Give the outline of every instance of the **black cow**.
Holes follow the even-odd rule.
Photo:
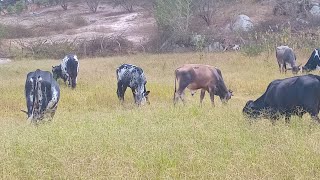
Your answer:
[[[141,68],[134,65],[128,64],[122,64],[121,66],[117,68],[116,72],[117,78],[117,94],[120,101],[123,102],[124,100],[124,95],[127,88],[128,87],[130,87],[132,91],[135,103],[138,105],[140,105],[146,101],[149,105],[148,94],[151,92],[146,90],[146,86],[145,86],[147,82],[143,71]]]
[[[255,101],[249,100],[243,109],[243,113],[248,116],[252,118],[264,117],[269,118],[273,120],[279,119],[281,116],[285,116],[286,123],[289,123],[291,115],[297,115],[300,117],[302,117],[304,113],[309,113],[314,120],[320,122],[318,117],[320,101],[320,76],[309,74],[310,75],[298,76],[284,79],[280,80],[274,80],[269,84],[265,93]]]
[[[79,70],[79,64],[78,59],[76,55],[68,55],[66,56],[65,56],[60,65],[56,66],[52,66],[52,71],[54,79],[56,80],[59,78],[63,79],[65,83],[67,81],[69,86],[71,85],[72,88],[75,88],[77,83],[77,78]]]
[[[25,94],[27,106],[27,111],[21,110],[28,115],[28,119],[32,122],[37,122],[45,118],[45,115],[49,114],[52,119],[56,111],[60,96],[60,90],[59,86],[54,78],[50,72],[37,69],[36,71],[28,73],[27,76],[25,86]]]
[[[309,59],[306,64],[302,67],[302,70],[305,72],[309,72],[316,69],[320,68],[320,59],[319,55],[320,49],[314,49]]]

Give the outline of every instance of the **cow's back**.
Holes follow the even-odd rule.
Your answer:
[[[176,71],[177,80],[178,79],[186,79],[191,82],[189,82],[188,88],[193,90],[201,88],[205,88],[205,89],[217,82],[217,75],[219,75],[219,72],[213,67],[208,65],[196,64],[186,64],[186,65],[179,67]]]
[[[270,88],[267,93],[265,99],[266,105],[276,108],[280,110],[293,108],[299,106],[305,106],[309,103],[315,102],[320,100],[320,87],[319,76],[311,75],[304,76],[300,76],[289,78],[279,81]]]

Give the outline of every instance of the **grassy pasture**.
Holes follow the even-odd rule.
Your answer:
[[[61,100],[53,122],[40,125],[35,127],[27,123],[25,114],[21,113],[19,109],[26,109],[24,94],[24,85],[27,72],[37,69],[50,70],[52,65],[58,64],[59,60],[28,60],[16,61],[9,64],[0,65],[0,179],[6,179],[320,179],[320,126],[311,122],[310,115],[305,115],[301,121],[295,116],[287,127],[282,119],[274,126],[267,120],[259,120],[251,125],[242,117],[242,109],[247,100],[259,97],[272,80],[291,76],[292,74],[283,75],[279,74],[275,58],[264,55],[254,58],[249,58],[237,53],[205,54],[202,60],[196,54],[144,55],[80,60],[80,71],[77,90],[68,89],[60,80]],[[211,107],[208,94],[206,94],[203,108],[199,106],[199,92],[193,97],[186,91],[187,104],[183,106],[181,102],[177,107],[173,107],[174,69],[185,63],[200,63],[213,65],[220,68],[228,88],[232,89],[235,95],[226,105],[222,105],[219,98],[215,97],[216,107]],[[134,105],[131,90],[128,89],[124,106],[119,105],[116,95],[116,82],[115,69],[122,63],[130,63],[142,66],[148,79],[147,87],[150,92],[150,104],[139,108]],[[298,53],[298,61],[304,63],[310,54]]]

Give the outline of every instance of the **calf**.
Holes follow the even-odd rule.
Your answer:
[[[286,64],[290,64],[291,66],[292,67],[287,69],[289,70],[291,69],[293,74],[297,74],[299,72],[300,68],[301,65],[297,66],[296,63],[296,56],[293,51],[293,49],[288,47],[289,46],[280,46],[276,48],[276,56],[279,67],[280,74],[287,71]]]
[[[146,86],[145,86],[147,82],[143,71],[141,68],[134,65],[128,64],[122,64],[121,66],[117,68],[116,72],[117,78],[117,94],[120,101],[123,102],[124,100],[124,95],[127,88],[128,87],[130,87],[132,91],[135,103],[138,105],[140,105],[146,101],[149,105],[148,94],[151,92],[146,90]]]
[[[314,49],[309,59],[306,64],[302,67],[302,71],[305,72],[309,72],[320,68],[320,59],[319,55],[320,49]]]
[[[60,65],[52,67],[53,78],[57,80],[59,78],[63,79],[65,83],[67,81],[69,86],[70,86],[73,88],[75,88],[77,83],[77,78],[79,70],[79,64],[78,59],[76,55],[69,55],[65,56]]]
[[[310,75],[299,76],[278,80],[274,80],[269,84],[265,93],[255,101],[249,100],[243,109],[243,113],[247,116],[251,118],[265,117],[270,119],[274,121],[284,115],[286,123],[289,123],[291,115],[297,115],[300,117],[302,117],[304,113],[309,113],[313,119],[319,122],[319,117],[318,117],[320,101],[320,76],[309,74]]]
[[[201,89],[200,100],[200,104],[202,104],[203,99],[205,95],[205,91],[209,92],[212,104],[214,106],[214,95],[218,95],[223,103],[226,103],[231,97],[233,95],[231,90],[228,90],[226,86],[222,77],[221,71],[217,68],[208,65],[194,64],[185,64],[175,70],[175,83],[174,102],[175,105],[179,98],[184,102],[184,98],[183,97],[185,88],[190,89],[193,95],[196,90]],[[178,90],[176,84],[178,80]]]
[[[25,86],[25,94],[27,107],[27,111],[21,110],[26,113],[30,122],[37,122],[42,120],[48,113],[52,119],[54,115],[57,108],[60,96],[60,90],[59,86],[55,80],[50,72],[37,69],[36,71],[28,73],[27,76]]]

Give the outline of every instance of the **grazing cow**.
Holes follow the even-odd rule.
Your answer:
[[[285,116],[286,123],[289,123],[291,115],[297,115],[300,117],[302,117],[304,113],[309,113],[313,119],[319,122],[319,117],[318,117],[320,101],[320,76],[309,74],[310,75],[299,76],[278,80],[274,80],[269,84],[265,93],[255,101],[249,100],[243,109],[243,113],[251,118],[256,118],[263,117],[270,118],[274,122],[282,116]]]
[[[289,64],[291,65],[291,68],[288,68],[289,71],[291,69],[293,74],[297,74],[299,72],[300,68],[301,65],[297,66],[296,63],[296,57],[295,53],[294,53],[292,48],[290,48],[287,46],[280,46],[276,48],[276,56],[279,67],[280,74],[287,71],[286,65]]]
[[[28,73],[27,76],[25,86],[25,94],[27,107],[27,111],[21,110],[26,113],[30,122],[37,122],[43,119],[48,113],[52,119],[56,111],[60,96],[60,90],[59,86],[54,78],[50,72],[37,69],[36,71]]]
[[[135,103],[140,106],[140,105],[146,101],[149,105],[148,94],[151,92],[146,90],[146,85],[147,81],[143,71],[141,68],[134,65],[128,64],[122,64],[121,66],[117,68],[116,72],[117,78],[117,94],[120,101],[123,102],[124,100],[124,95],[127,88],[128,87],[130,87],[132,91]]]
[[[222,77],[221,71],[217,68],[208,65],[194,64],[185,64],[175,70],[175,85],[174,102],[175,105],[179,98],[184,102],[184,98],[183,97],[185,88],[190,89],[193,95],[196,90],[201,89],[200,100],[200,104],[202,104],[203,99],[205,95],[205,91],[209,92],[212,104],[214,106],[214,95],[218,95],[223,103],[226,103],[230,99],[232,95],[232,91],[227,89],[227,88]],[[176,84],[178,80],[178,90]]]
[[[319,69],[320,67],[320,59],[319,55],[320,49],[314,49],[309,59],[306,64],[302,67],[302,71],[307,72],[314,71],[312,70]]]
[[[72,88],[75,88],[77,83],[77,78],[79,70],[79,64],[78,59],[76,55],[69,55],[65,56],[60,65],[56,66],[52,66],[52,71],[54,79],[56,80],[59,78],[63,79],[66,84],[66,80],[67,81],[69,86],[71,85]]]

